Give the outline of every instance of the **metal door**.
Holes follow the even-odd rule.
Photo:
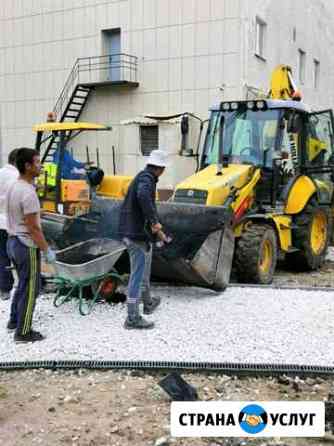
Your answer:
[[[113,30],[108,33],[109,43],[109,80],[117,82],[121,80],[121,54],[120,56],[121,50],[121,30]]]

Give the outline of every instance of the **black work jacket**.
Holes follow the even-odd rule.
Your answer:
[[[121,207],[120,216],[119,233],[121,238],[126,237],[133,240],[144,241],[150,241],[150,237],[145,228],[148,224],[151,225],[156,223],[159,221],[155,202],[156,192],[156,186],[158,179],[153,173],[149,167],[147,167],[138,174],[131,183],[126,196]]]

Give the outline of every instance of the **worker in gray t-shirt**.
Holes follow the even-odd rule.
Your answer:
[[[19,280],[17,289],[12,299],[10,318],[7,326],[8,330],[15,330],[14,341],[18,343],[23,343],[39,341],[45,339],[42,334],[32,329],[32,322],[36,299],[39,292],[40,284],[40,251],[44,252],[45,260],[50,263],[55,262],[55,253],[49,248],[42,231],[40,221],[40,203],[34,185],[34,178],[39,176],[41,168],[39,154],[35,149],[22,148],[17,151],[16,158],[16,165],[20,175],[18,180],[8,189],[6,200],[7,229],[9,237],[7,246],[9,255],[17,271]]]

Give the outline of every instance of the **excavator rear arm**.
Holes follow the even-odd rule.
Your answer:
[[[296,100],[300,100],[301,98],[300,92],[298,90],[292,76],[292,70],[290,66],[286,65],[278,65],[274,70],[271,77],[271,81],[269,94],[269,98],[279,100],[290,100],[288,99]]]

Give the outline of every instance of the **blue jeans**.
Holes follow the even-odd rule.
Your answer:
[[[7,270],[6,267],[9,267],[11,264],[8,254],[7,249],[7,244],[8,236],[6,230],[0,230],[0,291],[5,292],[9,292],[12,288],[14,283],[14,279],[11,270]]]
[[[127,249],[130,259],[130,277],[128,287],[128,304],[139,304],[141,297],[142,297],[144,303],[151,301],[150,290],[150,281],[152,258],[152,245],[139,241],[135,241],[125,238],[123,240],[127,247]]]

